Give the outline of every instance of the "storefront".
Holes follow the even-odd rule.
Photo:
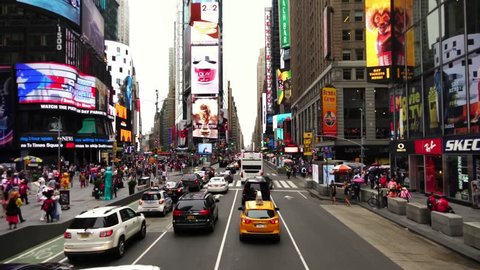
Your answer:
[[[445,159],[445,195],[449,198],[462,202],[468,203],[468,204],[472,203],[475,208],[480,206],[479,202],[480,192],[478,189],[480,181],[480,135],[476,136],[458,136],[445,138],[443,146]]]
[[[413,170],[414,175],[412,175],[412,185],[414,185],[419,192],[424,193],[428,193],[432,192],[437,195],[444,195],[445,190],[444,189],[442,159],[442,142],[441,138],[432,138],[430,139],[419,139],[414,141],[415,154],[416,155],[410,158],[410,165]]]
[[[389,150],[391,154],[391,158],[390,162],[392,170],[391,169],[392,176],[396,176],[401,184],[411,189],[412,189],[412,185],[410,182],[410,175],[415,174],[415,172],[410,172],[409,168],[409,158],[410,156],[414,157],[414,145],[413,141],[395,141],[390,143]]]

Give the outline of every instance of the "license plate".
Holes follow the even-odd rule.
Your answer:
[[[267,226],[264,224],[256,224],[256,227],[259,228],[264,228]]]
[[[88,238],[90,235],[90,233],[79,233],[80,238]]]
[[[167,191],[167,194],[172,194],[174,192],[172,191]]]
[[[194,220],[195,218],[195,216],[190,215],[185,218],[188,220]]]

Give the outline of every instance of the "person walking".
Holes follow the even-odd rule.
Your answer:
[[[22,179],[20,183],[19,190],[20,197],[22,201],[22,203],[29,204],[28,197],[28,192],[30,188],[29,188],[25,179]]]
[[[334,205],[336,201],[336,186],[333,180],[330,183],[329,187],[330,189],[331,201],[332,199],[332,205]]]
[[[16,192],[11,192],[9,195],[6,207],[6,220],[9,225],[9,229],[16,229],[17,225],[19,222],[19,216],[18,218],[19,212],[19,208],[17,204],[18,193]]]
[[[20,195],[17,192],[16,199],[16,203],[18,207],[18,216],[21,223],[25,222],[26,220],[23,218],[21,210],[21,206],[23,205],[23,201]]]
[[[345,203],[347,206],[351,206],[350,199],[350,190],[351,192],[350,184],[346,181],[345,180],[343,187],[344,189]]]
[[[41,207],[41,209],[45,212],[46,220],[47,218],[47,223],[49,223],[53,221],[53,216],[55,208],[55,202],[53,198],[52,200],[53,190],[48,190],[50,191],[45,192],[46,199],[44,201]]]

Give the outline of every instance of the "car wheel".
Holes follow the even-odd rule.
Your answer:
[[[212,221],[208,229],[210,233],[211,232],[214,232],[215,226],[215,221]]]
[[[67,259],[68,257],[69,262],[76,262],[78,260],[78,256],[70,255],[66,255]]]
[[[115,256],[118,258],[124,257],[123,256],[125,252],[125,243],[124,236],[121,236],[118,241],[117,248],[116,246],[115,252]]]
[[[239,239],[241,242],[245,241],[245,237],[241,234],[239,234]]]
[[[181,233],[180,229],[179,229],[175,227],[173,227],[174,233],[175,235],[179,235]]]
[[[280,235],[278,235],[274,237],[274,242],[279,242],[280,240]]]
[[[167,213],[166,208],[164,205],[163,211],[159,214],[163,217],[165,217]]]
[[[144,239],[146,236],[146,223],[144,222],[142,222],[141,228],[139,232],[139,234],[138,234],[140,239]]]

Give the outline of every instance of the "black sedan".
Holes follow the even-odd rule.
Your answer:
[[[166,191],[167,195],[171,197],[173,201],[177,201],[179,197],[186,193],[187,193],[187,188],[184,186],[182,181],[174,182],[176,181],[167,181],[163,187],[164,190]]]

